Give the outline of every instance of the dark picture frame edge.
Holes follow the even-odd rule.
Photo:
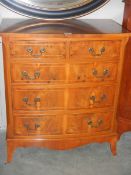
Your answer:
[[[111,0],[96,0],[92,2],[91,2],[79,7],[65,10],[55,11],[44,10],[25,5],[26,4],[18,3],[17,1],[13,0],[12,1],[8,0],[0,0],[0,4],[4,6],[12,11],[13,11],[19,14],[29,17],[31,17],[39,19],[44,19],[59,20],[75,18],[82,16],[83,16],[92,12],[103,6],[108,2]]]

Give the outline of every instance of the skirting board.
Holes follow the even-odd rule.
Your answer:
[[[0,127],[1,129],[5,129],[6,127],[6,107],[5,96],[5,92],[4,77],[3,59],[2,44],[2,39],[0,36],[0,71],[1,69],[0,78]]]

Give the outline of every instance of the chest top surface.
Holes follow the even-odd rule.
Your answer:
[[[1,22],[0,27],[0,33],[8,33],[27,34],[116,34],[129,33],[129,31],[125,29],[120,25],[114,21],[112,20],[98,20],[94,19],[86,20],[74,20],[54,21],[48,21],[29,19],[31,20],[15,19],[5,19]]]

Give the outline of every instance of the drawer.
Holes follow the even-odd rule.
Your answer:
[[[109,107],[114,105],[115,91],[116,86],[104,86],[100,87],[100,86],[98,87],[89,87],[73,88],[69,90],[69,99],[70,99],[68,104],[68,108],[100,108]]]
[[[27,88],[26,90],[20,89],[14,89],[13,92],[13,109],[16,110],[39,110],[37,111],[41,110],[54,109],[63,109],[64,107],[64,89],[39,89],[35,90],[33,89],[29,89]]]
[[[45,115],[41,116],[38,115],[34,117],[30,116],[23,115],[25,116],[19,115],[20,116],[15,116],[14,123],[14,131],[15,135],[22,136],[34,135],[38,135],[39,138],[39,135],[55,135],[62,134],[62,127],[63,123],[62,120],[63,120],[61,116],[53,115]]]
[[[31,82],[54,83],[61,83],[65,81],[66,79],[66,73],[65,66],[63,65],[54,65],[36,64],[31,64],[15,63],[11,65],[11,70],[12,82],[19,83],[27,82]]]
[[[41,58],[42,59],[46,62],[46,61],[50,61],[53,62],[57,60],[59,60],[64,61],[66,57],[66,43],[62,42],[49,42],[31,41],[25,41],[27,42],[21,41],[18,41],[14,42],[10,42],[10,52],[11,56],[18,59],[18,58],[27,59],[36,59],[36,60]]]
[[[67,119],[67,126],[66,133],[69,134],[83,133],[88,134],[96,134],[98,132],[107,131],[111,130],[111,125],[113,116],[113,112],[104,112],[102,113],[89,113],[73,114],[69,115]]]
[[[114,58],[115,57],[119,57],[120,53],[121,42],[119,41],[75,41],[77,42],[73,41],[75,42],[71,42],[70,51],[70,57],[71,59],[80,60],[84,59],[84,61],[89,60],[91,61],[98,60],[102,59],[106,57],[106,60],[109,60]]]
[[[80,64],[71,64],[70,66],[69,81],[72,82],[85,82],[94,81],[92,82],[115,81],[117,79],[118,63],[103,63],[94,62],[96,63]]]

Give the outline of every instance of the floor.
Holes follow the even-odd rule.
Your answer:
[[[6,157],[5,133],[1,131],[0,138],[0,175],[131,175],[131,133],[128,133],[122,136],[118,144],[118,155],[114,157],[111,153],[109,149],[109,145],[107,143],[103,144],[92,144],[82,147],[68,151],[50,151],[46,149],[34,149],[30,148],[26,149],[18,149],[15,153],[13,161],[9,164],[4,164]]]

